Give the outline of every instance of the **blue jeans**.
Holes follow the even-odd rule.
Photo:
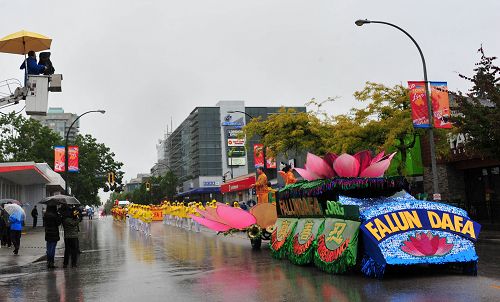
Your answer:
[[[47,262],[54,263],[55,261],[55,253],[57,242],[58,241],[48,241],[46,242],[47,254]]]

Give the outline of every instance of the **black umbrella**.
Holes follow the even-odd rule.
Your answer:
[[[76,205],[80,205],[80,203],[75,197],[66,195],[55,195],[53,196],[47,197],[43,199],[43,200],[38,203],[43,204],[48,204],[46,205],[57,204]]]

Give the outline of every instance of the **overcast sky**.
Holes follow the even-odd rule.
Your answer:
[[[320,100],[337,95],[341,100],[327,107],[329,114],[344,113],[355,104],[352,94],[369,80],[390,85],[423,79],[421,63],[417,50],[408,38],[396,30],[386,26],[374,24],[358,27],[353,22],[360,18],[389,21],[409,31],[419,43],[426,57],[430,80],[448,81],[450,90],[468,89],[467,83],[459,79],[456,72],[471,73],[474,64],[479,58],[476,52],[482,42],[487,54],[500,56],[500,1],[430,0],[410,1],[392,0],[364,1],[310,0],[184,0],[180,1],[162,0],[119,1],[103,0],[70,1],[66,0],[10,1],[0,0],[1,22],[0,37],[22,29],[42,33],[52,38],[52,59],[57,72],[64,74],[63,93],[50,93],[48,106],[63,107],[66,112],[80,113],[94,109],[106,109],[106,115],[88,115],[81,119],[81,132],[92,134],[111,148],[125,165],[126,180],[141,172],[148,172],[156,159],[155,145],[173,117],[174,126],[179,124],[195,106],[213,106],[220,100],[244,100],[247,106],[301,106],[312,98]],[[21,79],[23,74],[19,69],[21,56],[0,53],[0,80],[15,77]]]

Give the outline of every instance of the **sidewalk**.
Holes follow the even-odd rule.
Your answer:
[[[31,227],[25,227],[22,232],[21,242],[19,254],[14,256],[13,252],[14,248],[0,247],[0,273],[3,271],[13,267],[24,266],[40,260],[45,260],[46,246],[44,228],[38,226],[35,230]],[[60,250],[64,245],[63,241],[59,241],[55,255],[59,254],[58,250]]]

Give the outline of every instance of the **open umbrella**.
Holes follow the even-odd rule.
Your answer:
[[[14,199],[0,199],[0,204],[16,204],[21,205],[23,204],[19,201]]]
[[[24,219],[25,215],[26,217],[24,209],[20,206],[16,204],[6,204],[4,207],[5,211],[10,215],[18,215],[18,213],[22,215]]]
[[[80,203],[75,197],[66,195],[55,195],[53,196],[47,197],[43,199],[43,200],[38,203],[42,204],[53,205],[59,204],[76,205],[80,205]]]
[[[37,52],[50,49],[52,39],[43,35],[37,33],[21,30],[21,31],[8,35],[0,39],[0,52],[24,55],[28,53],[28,51],[32,50]]]
[[[8,35],[0,39],[0,52],[7,53],[24,55],[26,63],[26,54],[31,50],[36,52],[50,49],[52,39],[46,36],[37,33],[21,30],[21,31]],[[26,65],[25,72],[25,79],[27,79],[27,71],[28,69]]]

